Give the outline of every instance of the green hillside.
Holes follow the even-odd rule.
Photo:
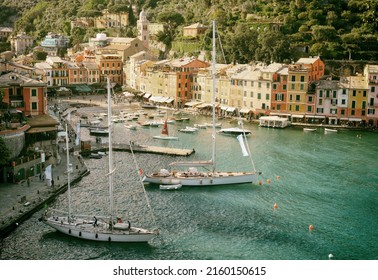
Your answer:
[[[4,0],[0,7],[0,25],[10,25],[13,21],[16,32],[24,31],[40,39],[50,31],[68,34],[75,43],[86,40],[99,30],[70,30],[70,21],[78,17],[89,17],[106,8],[116,12],[128,9],[131,20],[130,27],[117,33],[127,36],[136,36],[135,20],[142,8],[146,11],[150,22],[163,22],[167,24],[167,30],[158,36],[159,41],[164,42],[168,47],[183,52],[195,53],[195,47],[200,46],[205,49],[210,47],[210,33],[198,39],[198,43],[183,44],[182,27],[197,22],[207,25],[215,18],[227,62],[246,63],[253,60],[268,62],[289,62],[301,56],[320,55],[327,59],[350,59],[378,60],[378,1],[373,0],[229,0],[84,0]],[[134,12],[130,9],[130,5],[134,8]]]

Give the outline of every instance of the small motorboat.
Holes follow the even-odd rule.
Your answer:
[[[317,130],[316,128],[305,128],[307,127],[303,128],[303,131],[308,132],[313,132]]]
[[[102,155],[97,153],[91,153],[89,156],[89,158],[97,159],[101,159],[102,157]]]
[[[180,132],[189,133],[193,133],[198,131],[198,129],[194,127],[190,127],[188,126],[184,128],[179,130]]]
[[[324,132],[325,130],[325,133],[336,133],[339,131],[337,129],[325,128]]]

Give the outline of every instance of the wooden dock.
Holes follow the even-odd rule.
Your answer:
[[[190,150],[191,149],[186,149],[172,148],[156,146],[150,146],[137,144],[131,146],[134,153],[147,153],[165,155],[184,156],[188,156],[192,155],[195,151],[194,149]],[[108,145],[106,144],[94,144],[91,149],[88,153],[95,153],[101,151],[107,151],[108,149]],[[113,151],[116,151],[131,152],[131,149],[129,144],[113,144]]]

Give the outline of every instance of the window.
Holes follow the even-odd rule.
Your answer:
[[[323,97],[323,90],[320,90],[319,93],[319,97]]]
[[[270,98],[270,94],[266,94],[266,100],[269,100]]]
[[[261,82],[258,82],[258,88],[261,88]]]
[[[300,84],[300,90],[302,90],[303,92],[304,88],[304,84]]]
[[[300,76],[300,81],[303,82],[305,81],[305,76]]]
[[[299,111],[299,105],[296,105],[295,107],[295,111]]]
[[[308,102],[313,102],[313,98],[314,97],[310,96],[309,95]]]
[[[323,108],[317,108],[316,112],[319,113],[323,113]]]
[[[261,93],[258,93],[257,99],[261,99]]]
[[[356,96],[356,90],[352,90],[354,91],[352,92],[354,97]]]
[[[374,93],[375,91],[375,86],[372,86],[371,88],[371,92]]]
[[[345,115],[345,109],[341,109],[341,115]]]
[[[332,114],[337,114],[337,109],[331,109],[330,112]]]
[[[346,100],[344,99],[342,99],[341,102],[342,105],[345,105],[346,104]]]
[[[295,90],[295,84],[291,84],[291,90]]]
[[[296,101],[300,101],[300,95],[296,95]]]
[[[356,108],[356,101],[352,101],[351,108],[354,108],[352,109]],[[353,109],[353,111],[354,111],[354,110]]]
[[[362,101],[362,109],[366,109],[366,101]]]
[[[296,81],[296,78],[293,74],[291,81],[294,82]]]
[[[276,90],[277,89],[277,85],[275,84],[273,84],[273,89]]]
[[[250,97],[253,98],[254,96],[253,91],[250,92]]]
[[[329,98],[330,96],[330,91],[328,90],[326,90],[326,98]]]
[[[351,115],[355,115],[355,110],[351,110]]]
[[[283,86],[283,90],[286,90],[287,89],[287,85],[285,83]]]
[[[290,98],[289,98],[291,102],[293,99],[293,97],[290,93]]]
[[[346,95],[347,92],[346,89],[343,89],[342,94],[345,95]]]
[[[312,112],[312,106],[307,106],[307,112]]]
[[[369,106],[370,104],[370,106],[374,106],[374,98],[370,98]]]
[[[277,104],[277,110],[281,110],[281,105],[279,104]]]
[[[37,90],[35,89],[31,89],[31,96],[35,97],[36,95],[37,97]]]
[[[266,83],[266,88],[269,89],[270,87],[270,83]]]
[[[37,102],[33,102],[31,103],[32,107],[32,110],[37,110]]]
[[[319,99],[318,104],[318,105],[322,105],[322,99]]]
[[[367,93],[367,91],[365,89],[363,92],[363,97],[366,97]]]
[[[337,92],[335,91],[333,91],[333,98],[336,98],[337,96]]]
[[[368,114],[370,114],[374,115],[375,113],[375,109],[368,109]]]

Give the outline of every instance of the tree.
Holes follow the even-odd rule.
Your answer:
[[[46,53],[48,52],[36,50],[34,51],[33,52],[33,59],[36,60],[41,61],[45,61],[48,54]]]
[[[291,58],[290,46],[290,42],[282,33],[275,31],[268,31],[260,34],[259,39],[260,46],[256,49],[256,54],[255,56],[256,60],[262,61],[268,64],[272,62],[282,62]]]
[[[169,12],[164,12],[160,13],[157,17],[158,22],[165,23],[167,26],[167,31],[172,39],[173,38],[174,38],[175,31],[177,27],[185,22],[185,20],[183,16],[179,13],[174,11],[167,11]]]
[[[226,57],[228,58],[228,61],[232,61],[234,63],[248,63],[254,60],[256,51],[259,46],[258,43],[258,38],[259,34],[256,29],[251,29],[246,25],[238,25],[233,32],[227,33],[225,37],[226,44],[223,45],[225,50]]]

